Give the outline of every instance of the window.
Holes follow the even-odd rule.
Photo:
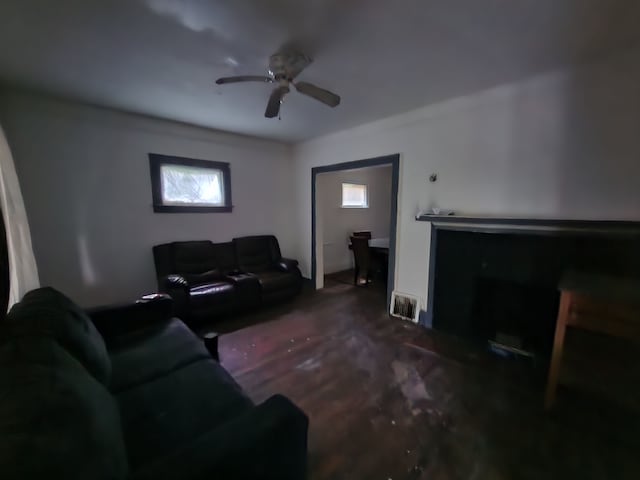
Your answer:
[[[232,208],[231,199],[230,172],[229,163],[201,160],[154,154],[149,154],[152,185],[153,207],[155,212],[231,212]]]
[[[342,208],[368,208],[368,204],[367,185],[360,184],[342,183]]]

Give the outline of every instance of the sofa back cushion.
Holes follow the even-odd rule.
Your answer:
[[[217,266],[214,247],[212,241],[189,241],[187,242],[173,242],[172,247],[174,271],[168,273],[187,274],[198,274],[216,269]]]
[[[0,471],[4,480],[39,478],[82,479],[119,479],[127,477],[128,465],[117,404],[109,392],[86,371],[84,367],[51,337],[25,337],[3,339],[0,345],[0,383],[2,390],[0,397]]]
[[[224,243],[219,243],[213,244],[215,255],[217,268],[223,273],[227,273],[238,268],[236,257],[235,248],[233,242],[226,242]]]
[[[236,254],[240,268],[245,271],[250,272],[260,272],[272,268],[281,257],[279,246],[276,237],[269,235],[263,236],[252,236],[236,238],[233,240],[236,250]]]
[[[154,259],[154,264],[156,272],[156,276],[158,279],[176,272],[174,271],[173,258],[173,251],[171,243],[166,243],[153,246],[152,250]]]
[[[54,340],[79,362],[97,380],[106,386],[109,382],[111,373],[111,362],[103,339],[85,312],[65,295],[50,287],[45,287],[28,292],[19,303],[15,304],[7,316],[2,329],[2,335],[9,339],[27,337],[50,338]]]

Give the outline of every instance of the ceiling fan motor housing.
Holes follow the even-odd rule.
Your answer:
[[[296,51],[282,51],[271,56],[269,62],[269,70],[276,80],[283,78],[290,80],[294,78],[312,62],[312,59],[308,56]]]
[[[340,104],[340,97],[334,93],[307,82],[294,80],[312,61],[310,57],[294,49],[283,49],[270,57],[268,75],[244,75],[220,78],[215,81],[219,85],[231,83],[256,82],[276,83],[277,87],[271,92],[265,113],[265,117],[270,118],[278,117],[283,97],[290,92],[290,86],[293,85],[298,92],[316,100],[330,107],[335,107]]]

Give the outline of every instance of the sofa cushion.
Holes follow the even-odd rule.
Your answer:
[[[211,358],[203,343],[183,322],[177,319],[171,319],[153,326],[118,337],[111,342],[109,351],[112,365],[111,392],[117,392],[150,381],[196,361]]]
[[[109,381],[111,372],[111,365],[104,341],[86,313],[70,299],[58,291],[50,287],[45,287],[28,292],[19,303],[15,304],[7,316],[5,324],[6,334],[10,337],[34,336],[39,337],[50,337],[54,339],[88,370],[97,380],[106,385]]]
[[[232,302],[235,298],[235,286],[229,281],[218,281],[196,286],[190,289],[190,305],[192,309],[206,308],[210,305],[212,301],[221,304],[227,302]]]
[[[247,237],[240,237],[233,240],[236,250],[236,254],[240,268],[245,271],[253,273],[263,271],[273,267],[275,263],[279,258],[279,247],[277,247],[277,240],[272,236],[251,236]]]
[[[6,340],[0,347],[0,384],[2,388],[0,396],[0,470],[3,479],[49,478],[64,479],[119,479],[127,477],[128,465],[117,404],[105,387],[95,380],[78,361],[52,339],[44,337],[22,337]]]
[[[200,285],[205,283],[221,281],[225,279],[223,275],[218,269],[214,269],[202,273],[196,274],[186,274],[182,275],[185,280],[191,285]]]
[[[173,454],[165,456],[135,471],[132,480],[169,480],[185,478],[185,466],[189,466],[190,477],[206,480],[225,479],[298,480],[307,478],[307,441],[308,417],[288,399],[280,395],[274,395],[261,404],[230,420],[223,425],[199,437]]]
[[[195,362],[157,379],[116,394],[123,421],[124,435],[131,469],[134,470],[147,463],[169,454],[208,431],[251,408],[252,404],[229,374],[214,360],[208,359]]]
[[[235,253],[235,248],[233,242],[226,242],[224,243],[219,243],[213,244],[214,248],[217,268],[226,273],[236,270],[238,268]]]
[[[297,288],[299,284],[299,277],[293,273],[272,270],[271,271],[260,272],[256,274],[264,292],[269,292],[293,288]]]
[[[212,270],[216,268],[215,250],[211,241],[187,241],[183,242],[172,242],[173,256],[175,271],[170,273],[187,274],[196,274]]]

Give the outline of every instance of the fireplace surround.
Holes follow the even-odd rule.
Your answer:
[[[420,320],[426,326],[477,342],[487,342],[498,335],[518,338],[524,351],[533,352],[544,359],[549,356],[555,325],[559,295],[557,287],[561,277],[567,271],[582,271],[625,277],[640,278],[640,222],[520,219],[481,217],[429,216],[417,217],[417,221],[431,221],[431,237],[429,271],[429,286],[427,310]]]

